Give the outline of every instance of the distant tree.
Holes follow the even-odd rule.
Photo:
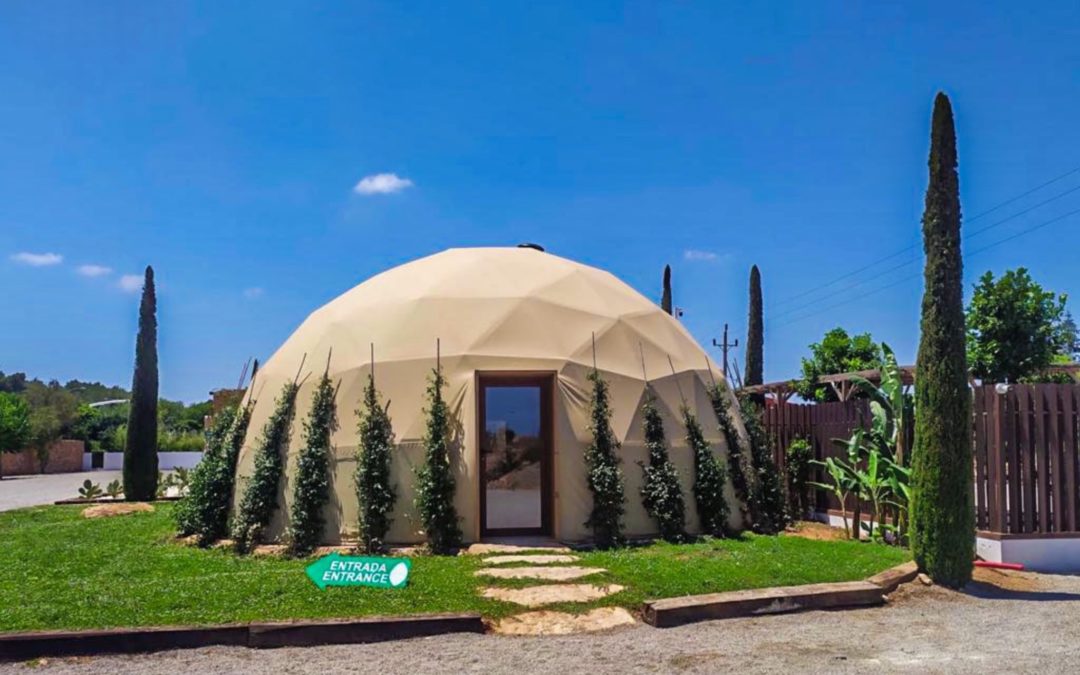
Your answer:
[[[929,166],[929,180],[922,223],[925,259],[920,338],[916,370],[916,421],[912,462],[911,539],[912,551],[919,568],[939,584],[960,588],[971,579],[974,556],[975,528],[972,481],[971,402],[965,346],[966,336],[962,289],[961,224],[955,129],[949,98],[939,92],[934,105]]]
[[[25,389],[26,385],[27,377],[25,373],[13,373],[7,376],[0,370],[0,392],[15,393],[20,393]]]
[[[810,401],[827,402],[840,400],[830,385],[819,382],[820,376],[880,368],[882,361],[882,353],[880,345],[874,342],[870,334],[866,333],[850,336],[843,328],[837,327],[827,332],[821,342],[809,345],[812,355],[810,359],[802,358],[802,378],[796,382],[796,390],[802,398]]]
[[[437,554],[449,554],[460,545],[462,536],[454,501],[456,491],[450,456],[451,430],[451,412],[442,395],[445,380],[440,367],[435,367],[429,380],[427,390],[428,402],[426,432],[424,439],[425,460],[417,474],[416,503],[432,551]]]
[[[663,275],[663,286],[661,304],[663,311],[673,316],[673,305],[671,281],[671,270],[669,265],[665,265]]]
[[[155,499],[158,477],[158,459],[157,455],[158,421],[157,416],[158,394],[158,376],[156,298],[153,268],[146,266],[139,316],[139,328],[137,337],[131,401],[124,455],[123,476],[125,498],[130,501],[146,501]]]
[[[662,538],[671,542],[678,542],[685,539],[685,505],[678,473],[669,456],[662,416],[656,406],[656,399],[650,388],[642,408],[645,444],[649,455],[648,464],[639,462],[644,474],[641,490],[643,506],[648,514],[656,523]]]
[[[304,423],[304,444],[298,455],[290,522],[289,554],[299,557],[310,555],[318,545],[325,525],[324,509],[330,498],[330,476],[332,455],[331,436],[337,425],[335,401],[336,390],[326,371],[317,385],[308,419]]]
[[[587,377],[593,385],[589,408],[592,439],[585,451],[586,483],[592,495],[592,508],[585,525],[592,530],[594,542],[598,548],[605,549],[620,546],[624,543],[622,519],[625,508],[625,496],[618,454],[619,444],[610,423],[612,414],[608,385],[597,369],[593,369]]]
[[[753,265],[750,272],[749,289],[748,332],[745,356],[745,370],[743,382],[745,386],[750,386],[763,384],[763,303],[760,272],[757,266]],[[762,405],[764,396],[756,396],[755,401]]]
[[[357,465],[355,479],[359,508],[359,537],[362,550],[368,553],[377,553],[384,550],[386,538],[390,528],[392,512],[396,498],[396,491],[391,481],[391,469],[394,440],[392,424],[388,412],[389,402],[385,406],[381,403],[373,374],[369,373],[361,407],[358,413],[360,420]]]
[[[6,392],[0,392],[0,453],[14,453],[25,449],[30,442],[31,436],[30,410],[24,399],[14,394]],[[2,462],[0,462],[0,479],[3,479]]]
[[[1054,361],[1055,357],[1072,355],[1076,349],[1076,329],[1066,309],[1067,296],[1048,291],[1032,279],[1027,270],[1022,267],[1015,270],[1008,270],[997,280],[989,270],[980,278],[966,312],[967,340],[967,360],[973,375],[988,382],[1017,382],[1027,379],[1038,379]]]

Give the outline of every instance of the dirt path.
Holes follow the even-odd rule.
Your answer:
[[[747,673],[782,672],[916,672],[947,673],[1036,672],[1042,675],[1080,672],[1080,577],[1026,575],[999,577],[982,575],[998,585],[976,584],[965,594],[914,585],[900,590],[891,604],[881,608],[842,612],[820,612],[720,621],[662,630],[639,625],[603,633],[545,637],[449,636],[383,644],[258,651],[234,647],[171,652],[145,656],[53,661],[31,671],[22,665],[0,666],[0,673],[140,673],[170,675],[178,673],[308,673],[371,672],[386,675],[426,672],[512,673],[709,673],[732,670]]]

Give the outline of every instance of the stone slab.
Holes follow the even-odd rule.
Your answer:
[[[518,589],[500,588],[490,588],[482,589],[481,594],[484,598],[499,600],[529,607],[535,607],[551,604],[567,602],[590,602],[622,591],[625,587],[614,584],[603,586],[588,584],[549,584]]]
[[[643,612],[646,623],[658,627],[668,627],[708,620],[815,609],[879,605],[884,602],[884,591],[880,586],[864,581],[817,584],[736,591],[651,601],[645,603]]]
[[[518,563],[528,563],[534,565],[561,564],[577,562],[580,558],[578,556],[565,554],[522,554],[518,555],[497,555],[483,558],[482,562],[489,565],[498,565]]]
[[[541,550],[550,553],[570,553],[570,548],[549,542],[538,541],[536,542],[526,542],[518,544],[484,542],[472,544],[462,552],[467,555],[508,554],[516,554]]]
[[[574,566],[542,566],[538,567],[513,567],[509,568],[503,567],[484,568],[475,572],[475,576],[482,576],[506,579],[535,579],[551,581],[567,581],[605,572],[604,568],[590,568]]]
[[[493,631],[498,634],[527,636],[558,635],[601,631],[636,624],[635,618],[625,609],[620,607],[596,608],[583,614],[574,614],[544,610],[528,612],[504,618],[493,624]]]

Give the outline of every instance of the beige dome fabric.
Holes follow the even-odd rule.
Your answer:
[[[614,415],[612,425],[620,441],[627,500],[625,523],[628,536],[651,535],[656,529],[640,504],[641,461],[647,461],[640,408],[647,388],[642,365],[658,398],[673,459],[680,472],[687,502],[689,530],[698,529],[691,488],[693,465],[679,411],[682,398],[699,417],[708,439],[726,464],[726,448],[708,400],[707,386],[723,378],[684,327],[652,302],[609,273],[529,248],[470,248],[449,250],[408,263],[370,278],[311,314],[259,371],[251,392],[256,402],[238,468],[237,499],[252,469],[256,444],[284,382],[292,380],[305,361],[289,448],[282,503],[267,534],[274,539],[285,531],[297,454],[302,446],[302,423],[309,411],[314,387],[331,351],[329,374],[338,385],[337,404],[339,427],[333,435],[335,462],[325,541],[330,544],[356,535],[358,506],[353,479],[357,441],[357,410],[370,368],[370,344],[374,344],[376,382],[384,401],[388,400],[398,449],[392,471],[398,494],[389,541],[405,543],[424,540],[413,502],[413,473],[422,459],[426,379],[436,363],[436,338],[441,342],[441,363],[448,385],[444,393],[459,425],[453,461],[457,483],[456,505],[467,542],[480,538],[477,372],[546,372],[555,374],[553,536],[565,540],[586,539],[591,496],[586,486],[583,454],[591,436],[587,427],[591,386],[586,377],[593,365],[592,339],[595,333],[596,365],[610,385]],[[738,505],[729,484],[732,527],[741,527]]]

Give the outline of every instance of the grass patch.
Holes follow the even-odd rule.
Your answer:
[[[189,548],[172,542],[171,504],[159,504],[156,512],[92,520],[81,519],[79,506],[53,506],[0,513],[0,631],[98,628],[120,626],[211,624],[293,619],[476,611],[492,619],[521,611],[521,607],[478,597],[481,586],[523,587],[534,582],[479,579],[473,573],[482,566],[481,556],[415,557],[407,589],[333,588],[320,592],[303,573],[309,561],[234,556],[230,551]],[[760,537],[747,534],[744,538],[675,546],[666,544],[609,552],[583,553],[577,565],[604,567],[609,572],[584,578],[579,583],[618,583],[628,589],[598,602],[554,608],[580,612],[598,606],[621,605],[635,610],[646,599],[756,587],[860,579],[909,559],[906,551],[863,543],[815,541],[794,537]]]

